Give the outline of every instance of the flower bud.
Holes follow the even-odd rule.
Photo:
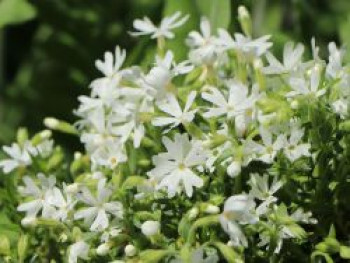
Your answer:
[[[37,221],[38,220],[34,217],[30,217],[32,216],[28,217],[24,217],[21,221],[22,226],[25,227],[31,227],[36,225]]]
[[[199,212],[199,209],[196,207],[192,208],[189,212],[189,219],[194,219],[198,216]]]
[[[52,129],[56,129],[59,125],[59,121],[57,119],[50,117],[48,117],[44,119],[44,125],[49,128]]]
[[[141,229],[142,233],[146,236],[151,237],[149,236],[153,236],[158,233],[159,229],[160,229],[160,225],[158,221],[153,221],[149,220],[151,221],[147,221],[142,224]]]
[[[298,109],[299,105],[298,101],[297,100],[293,100],[291,103],[291,108],[295,110],[296,109]]]
[[[126,256],[128,257],[132,257],[136,255],[136,249],[134,245],[130,244],[129,244],[125,246],[124,251]]]
[[[220,212],[220,208],[217,206],[209,204],[205,210],[206,213],[211,214],[218,214]]]
[[[242,29],[246,36],[252,36],[252,23],[249,12],[248,11],[245,6],[239,6],[238,9],[238,19],[240,23]]]
[[[233,178],[239,175],[241,171],[241,163],[237,161],[233,161],[227,168],[227,172],[229,176]]]
[[[99,245],[96,250],[97,255],[102,256],[107,255],[110,249],[110,245],[107,243],[102,243],[104,244]]]
[[[77,193],[79,189],[79,185],[77,183],[73,183],[73,184],[68,185],[66,189],[68,193],[72,194],[76,194]]]

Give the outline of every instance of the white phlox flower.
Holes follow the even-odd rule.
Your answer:
[[[310,156],[310,154],[309,150],[311,146],[309,143],[302,143],[302,138],[304,135],[304,130],[300,128],[297,126],[293,125],[291,129],[290,135],[288,139],[285,141],[284,145],[283,150],[288,159],[292,162],[293,162],[303,156]]]
[[[14,143],[10,146],[3,146],[3,149],[6,154],[10,157],[9,159],[5,159],[0,161],[0,166],[6,174],[11,172],[17,168],[21,167],[25,167],[30,165],[32,164],[32,160],[31,156],[33,156],[37,155],[37,150],[32,146],[30,142],[26,142],[22,147],[18,144]]]
[[[41,216],[44,218],[55,218],[56,214],[56,209],[54,206],[56,199],[56,194],[59,189],[55,185],[57,180],[52,175],[48,177],[41,173],[40,172],[37,176],[39,183],[39,187],[36,182],[28,176],[23,177],[24,186],[19,187],[18,190],[24,197],[29,197],[33,200],[20,204],[17,208],[18,211],[26,213],[26,217],[31,218],[36,217],[41,209]]]
[[[216,59],[221,52],[218,47],[216,43],[216,37],[212,35],[210,21],[206,18],[202,16],[200,24],[200,32],[195,31],[191,31],[188,36],[186,40],[187,45],[191,48],[189,55],[190,60],[196,64],[202,64],[200,63],[208,64],[212,64]]]
[[[171,31],[183,25],[188,19],[190,15],[182,16],[181,12],[175,12],[173,15],[162,18],[160,25],[157,27],[147,16],[142,19],[138,19],[134,20],[133,25],[137,32],[130,32],[131,35],[136,36],[147,35],[151,35],[152,40],[153,39],[162,37],[170,39],[174,38],[175,34]]]
[[[197,93],[193,91],[188,95],[186,103],[183,110],[182,110],[178,101],[174,95],[169,95],[166,100],[159,103],[157,105],[159,109],[171,117],[157,117],[152,120],[152,124],[155,126],[171,126],[164,132],[166,132],[181,124],[190,123],[194,119],[197,109],[191,111],[190,109],[194,101]]]
[[[120,202],[116,201],[109,202],[109,198],[110,198],[112,194],[112,190],[106,186],[106,179],[101,179],[98,181],[96,197],[95,198],[87,188],[83,188],[81,193],[79,199],[89,207],[87,208],[83,208],[76,212],[73,218],[77,220],[84,219],[85,224],[89,225],[91,231],[101,231],[105,229],[109,226],[109,214],[117,218],[122,218],[123,214],[123,207]]]
[[[144,78],[142,85],[153,98],[160,100],[166,98],[166,94],[171,94],[173,91],[173,87],[171,82],[174,77],[185,74],[189,73],[194,67],[188,61],[184,61],[178,64],[175,63],[174,59],[174,55],[171,51],[167,51],[163,58],[158,56],[156,58],[156,63],[155,65]]]
[[[242,246],[246,247],[248,244],[247,240],[242,230],[240,225],[251,224],[255,224],[259,220],[255,213],[255,203],[251,196],[244,194],[232,196],[225,201],[223,213],[220,216],[220,222],[223,229],[226,233],[230,236],[231,240],[235,246]]]
[[[259,95],[255,87],[250,95],[248,87],[241,83],[236,81],[228,81],[227,84],[228,88],[227,95],[223,93],[216,88],[212,87],[209,88],[209,92],[202,93],[202,98],[207,101],[213,104],[214,107],[209,107],[207,112],[202,115],[207,118],[218,117],[226,114],[227,119],[233,119],[241,115],[245,115],[252,112]],[[244,117],[243,119],[239,118],[237,122],[244,122]]]
[[[158,183],[155,189],[167,188],[167,190],[169,197],[173,197],[177,192],[181,192],[183,188],[188,197],[192,196],[194,187],[198,188],[203,186],[203,181],[193,170],[193,168],[204,164],[208,156],[200,141],[192,140],[189,139],[187,134],[175,134],[174,142],[167,137],[163,137],[162,141],[168,152],[158,154],[152,158],[153,164],[156,166],[152,170],[148,172],[148,176],[155,179]]]
[[[298,96],[304,96],[309,95],[317,97],[319,97],[325,94],[327,90],[323,87],[324,88],[320,88],[321,82],[321,70],[319,65],[315,65],[309,72],[310,74],[310,78],[311,79],[307,80],[303,77],[294,77],[290,78],[289,83],[292,90],[285,95],[289,98],[292,98]]]
[[[273,140],[273,135],[271,131],[261,126],[259,129],[260,137],[261,135],[262,142],[261,144],[256,142],[252,140],[248,140],[247,143],[247,150],[251,153],[256,155],[256,159],[260,160],[266,163],[272,163],[275,157],[280,150],[284,147],[285,139],[285,135],[283,134],[279,134],[275,140]]]
[[[281,74],[294,72],[298,70],[299,70],[302,65],[302,58],[304,51],[304,46],[301,44],[297,44],[294,49],[294,44],[293,42],[289,42],[285,44],[283,52],[283,61],[282,63],[277,60],[272,54],[268,52],[266,55],[266,58],[269,64],[270,65],[262,69],[265,74]]]
[[[88,260],[88,255],[90,246],[84,241],[78,241],[70,246],[69,250],[68,259],[68,263],[78,263],[78,259]]]

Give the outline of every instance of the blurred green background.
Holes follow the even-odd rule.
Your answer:
[[[281,52],[284,43],[289,40],[302,42],[310,46],[310,40],[314,35],[321,48],[321,54],[326,54],[328,41],[333,41],[345,45],[350,44],[350,0],[252,0],[248,1],[228,0],[30,0],[0,0],[0,144],[9,143],[15,136],[17,127],[27,126],[32,133],[44,128],[42,123],[43,117],[52,116],[72,122],[76,119],[71,111],[77,107],[77,95],[89,93],[88,84],[99,74],[94,67],[94,61],[103,56],[104,51],[113,50],[116,44],[128,50],[127,65],[136,64],[147,65],[154,57],[154,42],[146,38],[133,39],[127,32],[132,30],[132,20],[146,15],[156,22],[164,15],[171,14],[177,10],[190,14],[191,18],[186,25],[177,32],[177,39],[169,43],[168,47],[174,50],[178,59],[183,59],[187,49],[183,43],[185,36],[190,30],[197,29],[200,16],[204,15],[209,16],[215,27],[226,27],[232,32],[239,29],[237,18],[237,7],[243,3],[251,11],[254,22],[254,34],[258,36],[264,34],[272,34],[275,42],[274,48],[277,54]],[[57,140],[73,149],[77,147],[77,140],[59,134]]]

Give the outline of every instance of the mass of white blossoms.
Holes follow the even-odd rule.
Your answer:
[[[249,14],[240,6],[243,33],[230,34],[226,29],[213,30],[208,19],[203,17],[200,22],[200,30],[190,32],[187,39],[189,59],[177,62],[174,52],[167,49],[167,39],[177,38],[175,29],[186,23],[188,16],[178,12],[161,20],[159,27],[147,18],[135,20],[132,35],[157,39],[157,54],[147,70],[138,66],[124,67],[126,51],[117,46],[114,52],[105,52],[104,59],[96,61],[96,68],[104,75],[90,83],[91,95],[78,97],[80,104],[75,113],[79,119],[75,125],[49,118],[44,123],[50,128],[79,136],[86,150],[75,153],[73,161],[68,165],[62,148],[53,145],[50,131],[42,132],[30,139],[22,129],[19,133],[17,143],[3,147],[5,157],[0,162],[3,172],[13,179],[18,195],[15,200],[23,230],[32,242],[26,244],[27,257],[33,262],[44,262],[47,251],[66,262],[239,262],[269,259],[276,259],[292,247],[302,247],[316,230],[322,215],[319,208],[314,208],[325,188],[318,182],[324,170],[330,171],[341,162],[346,143],[338,143],[337,147],[325,153],[326,145],[332,141],[341,142],[349,129],[350,75],[349,66],[343,63],[344,52],[333,43],[329,43],[329,59],[321,60],[314,40],[312,54],[307,61],[304,46],[300,44],[286,43],[281,61],[273,53],[270,35],[254,38],[246,25]],[[326,162],[331,155],[337,155],[333,161]]]

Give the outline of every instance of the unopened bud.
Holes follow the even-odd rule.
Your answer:
[[[160,229],[160,225],[158,221],[153,221],[149,220],[151,221],[147,221],[142,224],[141,229],[142,233],[146,236],[151,237],[149,236],[153,236],[158,233],[159,229]]]
[[[227,172],[229,176],[233,178],[239,175],[241,171],[241,163],[237,161],[233,161],[227,168]]]
[[[50,117],[48,117],[44,119],[44,125],[51,129],[56,129],[59,125],[59,121],[57,119]]]
[[[110,249],[110,245],[108,243],[104,243],[100,245],[99,245],[96,250],[97,255],[102,256],[107,255],[107,253],[108,253]]]
[[[252,23],[250,15],[247,9],[243,6],[239,6],[238,9],[238,19],[241,25],[241,27],[246,36],[252,36]]]
[[[136,255],[136,249],[134,245],[130,244],[129,244],[125,246],[124,251],[126,256],[128,257],[132,257]]]
[[[34,217],[24,217],[21,221],[22,226],[25,227],[31,227],[36,225],[37,221],[38,220]]]
[[[205,210],[206,213],[211,214],[218,214],[220,212],[220,208],[217,206],[209,204]]]
[[[298,101],[297,100],[293,100],[291,103],[291,108],[295,110],[296,109],[298,109],[299,105]]]
[[[189,212],[189,219],[194,219],[198,216],[199,212],[199,209],[196,207],[192,208]]]

